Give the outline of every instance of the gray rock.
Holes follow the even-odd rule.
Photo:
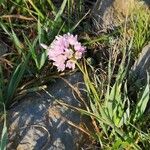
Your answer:
[[[147,83],[147,72],[150,76],[150,42],[148,45],[144,47],[139,55],[138,59],[135,62],[130,71],[129,77],[128,80],[128,87],[129,87],[128,91],[129,91],[131,96],[135,97],[137,93],[143,89]],[[145,112],[148,113],[150,112],[150,100],[147,105],[147,108]]]
[[[114,1],[115,0],[97,0],[93,8],[92,13],[92,19],[94,24],[94,28],[98,31],[105,29],[108,27],[111,27],[112,23],[113,25],[113,20],[112,5]]]
[[[7,53],[8,52],[8,48],[7,48],[6,44],[1,41],[0,42],[0,56],[1,56]]]
[[[32,95],[29,95],[24,98],[15,106],[8,112],[8,119],[7,119],[9,130],[9,137],[8,150],[33,150],[31,149],[40,150],[74,150],[79,148],[80,142],[82,142],[82,139],[85,135],[77,129],[70,125],[70,122],[74,122],[78,127],[82,121],[83,122],[82,118],[80,113],[74,111],[65,106],[59,105],[55,100],[62,101],[70,105],[77,107],[81,107],[81,103],[78,100],[73,93],[72,89],[61,79],[57,79],[55,83],[51,84],[47,90],[50,95],[44,93],[40,93]],[[82,77],[80,73],[76,73],[67,77],[67,81],[74,85],[82,81]]]
[[[146,46],[145,46],[139,56],[139,57],[135,62],[131,70],[132,70],[132,71],[137,77],[137,79],[146,79],[147,75],[147,73],[148,71],[150,75],[150,43]]]
[[[94,23],[93,28],[96,33],[103,32],[107,31],[109,29],[113,29],[116,27],[117,27],[123,23],[124,23],[125,20],[127,16],[131,14],[137,6],[137,5],[141,5],[146,8],[150,6],[150,4],[149,0],[143,0],[143,4],[141,1],[135,0],[97,0],[92,10],[92,15],[93,25]]]
[[[144,1],[150,8],[150,0],[144,0]]]

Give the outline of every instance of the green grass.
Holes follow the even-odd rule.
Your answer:
[[[127,19],[123,26],[119,27],[110,33],[105,33],[98,36],[94,35],[91,30],[91,24],[86,19],[90,13],[85,6],[85,1],[81,0],[77,1],[73,0],[63,0],[62,3],[57,3],[51,0],[9,0],[11,1],[0,0],[0,6],[1,10],[0,15],[0,28],[1,38],[8,46],[9,52],[1,57],[0,62],[0,104],[1,112],[4,112],[4,125],[1,137],[0,145],[0,149],[6,149],[7,132],[6,121],[6,112],[4,108],[9,109],[12,104],[19,98],[26,93],[41,90],[46,87],[46,84],[58,74],[56,68],[48,61],[46,51],[39,45],[42,43],[49,45],[54,39],[56,35],[63,34],[68,32],[77,34],[79,38],[87,48],[87,55],[80,64],[77,64],[78,68],[83,74],[89,103],[84,102],[86,109],[74,108],[92,119],[94,131],[89,131],[92,138],[98,144],[101,149],[110,149],[114,150],[119,149],[149,149],[150,141],[150,131],[148,126],[150,118],[148,114],[145,115],[146,107],[148,103],[150,90],[149,83],[149,76],[148,74],[146,85],[135,91],[136,92],[134,97],[130,95],[128,84],[129,73],[132,61],[137,58],[143,47],[149,42],[150,36],[150,14],[148,9],[139,8],[132,13]],[[90,56],[94,61],[94,51],[98,49],[102,46],[107,47],[103,51],[103,53],[109,52],[108,58],[102,63],[101,68],[97,68],[99,65],[92,66],[88,61]]]
[[[2,133],[1,131],[0,145],[0,149],[2,150],[6,150],[7,143],[8,137],[7,132],[6,119],[6,112],[4,103],[0,103],[1,106],[2,104],[3,110],[3,115],[2,116],[4,121],[2,122],[4,122],[3,124]]]
[[[146,132],[144,128],[146,122],[148,125],[148,121],[141,122],[146,116],[144,116],[149,99],[150,99],[149,95],[150,91],[149,76],[148,74],[147,82],[145,86],[141,91],[138,91],[138,95],[137,99],[130,99],[129,96],[127,85],[128,68],[129,58],[126,57],[130,55],[130,49],[129,51],[123,52],[123,56],[119,68],[112,61],[111,55],[110,60],[108,64],[108,79],[102,82],[100,78],[96,75],[91,79],[92,75],[88,73],[87,68],[85,64],[80,69],[82,70],[87,92],[89,98],[90,104],[86,110],[78,109],[77,110],[86,115],[90,116],[92,120],[95,120],[96,124],[95,129],[95,133],[93,136],[94,140],[99,141],[101,149],[136,149],[141,150],[148,147],[150,143],[149,132],[149,128]],[[116,67],[118,68],[115,74],[115,78],[113,77],[114,73],[113,71]],[[96,72],[93,69],[92,67],[92,72]],[[112,84],[112,80],[115,82]],[[137,125],[140,123],[140,126]]]
[[[51,43],[55,36],[61,34],[75,31],[78,27],[81,21],[86,17],[86,13],[84,14],[82,9],[83,5],[82,1],[79,2],[82,4],[75,3],[75,1],[69,0],[65,0],[61,3],[55,4],[50,0],[44,1],[46,2],[32,0],[24,1],[15,1],[11,1],[7,2],[3,1],[1,3],[2,10],[0,18],[0,22],[1,34],[4,34],[4,37],[6,37],[6,44],[9,44],[10,48],[10,52],[6,58],[11,62],[12,66],[10,73],[10,77],[6,78],[7,74],[2,73],[6,71],[5,66],[1,65],[1,77],[4,77],[0,82],[7,81],[1,84],[2,85],[0,90],[1,96],[1,101],[7,104],[8,102],[8,108],[12,101],[15,96],[16,92],[20,85],[22,85],[27,82],[29,82],[35,78],[41,78],[43,72],[48,65],[52,69],[48,71],[46,75],[49,76],[53,74],[54,70],[51,65],[47,60],[46,51],[40,47],[40,43]],[[75,20],[72,15],[76,10],[79,10]],[[31,84],[28,88],[34,88]],[[41,82],[35,86],[40,86]]]
[[[126,20],[127,24],[126,30],[127,34],[127,38],[130,39],[133,37],[132,55],[132,57],[137,58],[143,47],[148,44],[150,37],[150,12],[149,8],[145,7],[142,5],[137,5],[134,9],[130,16],[128,16]],[[121,33],[122,35],[125,31],[123,30]],[[124,27],[122,28],[124,29]]]

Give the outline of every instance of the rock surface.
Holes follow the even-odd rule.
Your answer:
[[[136,83],[136,87],[133,90],[133,92],[138,89],[139,91],[141,87],[145,85],[146,82],[147,84],[147,72],[150,76],[150,42],[148,45],[143,48],[141,53],[140,53],[139,57],[135,62],[131,70],[131,77],[132,75],[134,77],[133,81],[135,85]],[[146,113],[149,114],[150,112],[150,99],[147,105]]]
[[[80,103],[74,95],[71,88],[61,79],[57,79],[55,83],[50,86],[47,90],[50,95],[46,93],[42,93],[38,94],[30,95],[27,96],[23,99],[15,106],[8,112],[8,117],[9,137],[8,150],[33,150],[31,149],[40,150],[74,150],[79,148],[83,137],[84,137],[83,133],[74,127],[69,124],[70,121],[78,125],[79,127],[82,120],[82,118],[80,114],[64,106],[57,104],[56,100],[60,101],[61,100],[68,104],[76,107],[80,107],[81,105]],[[67,81],[74,85],[82,81],[82,77],[80,73],[76,73],[67,78]]]
[[[126,16],[130,15],[130,14],[134,9],[137,5],[141,5],[141,3],[136,0],[97,0],[93,8],[92,13],[92,18],[94,26],[93,27],[96,32],[106,31],[108,29],[113,29],[113,28],[118,26],[124,22],[126,17]],[[144,6],[142,7],[146,7],[150,5],[149,1],[145,0],[144,1],[146,5],[142,4]]]
[[[150,43],[146,46],[145,46],[139,56],[139,57],[135,62],[135,63],[132,68],[132,72],[136,75],[138,79],[146,79],[147,75],[146,71],[147,73],[148,71],[150,75]]]
[[[1,56],[7,53],[8,49],[6,45],[7,44],[4,44],[0,39],[0,56]]]

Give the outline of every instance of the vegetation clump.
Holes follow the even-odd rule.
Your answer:
[[[147,73],[146,85],[141,85],[139,89],[133,89],[135,83],[129,83],[130,74],[130,70],[135,60],[138,56],[144,46],[148,44],[150,37],[150,10],[142,5],[135,5],[132,12],[124,11],[122,16],[120,25],[109,32],[102,33],[99,35],[93,33],[93,28],[90,21],[91,17],[90,12],[87,8],[91,8],[89,1],[83,0],[76,1],[74,0],[63,0],[63,2],[47,0],[43,1],[39,0],[15,0],[6,1],[2,0],[0,3],[0,30],[1,34],[0,41],[4,42],[8,49],[8,52],[0,57],[0,109],[2,118],[4,125],[1,133],[0,150],[6,150],[7,141],[7,128],[6,115],[9,110],[20,98],[28,93],[43,90],[46,85],[50,84],[51,79],[56,78],[62,72],[65,74],[71,71],[76,71],[75,68],[82,73],[84,81],[86,94],[88,98],[88,102],[82,99],[86,109],[73,108],[89,117],[93,128],[93,131],[86,127],[82,129],[91,136],[89,138],[92,146],[93,142],[100,149],[110,149],[114,150],[119,149],[149,149],[150,141],[150,130],[149,126],[150,116],[146,111],[150,97],[150,92],[149,73]],[[94,61],[96,57],[99,61]],[[132,89],[132,96],[130,89]],[[118,20],[120,19],[118,15]],[[76,35],[78,35],[78,40]]]

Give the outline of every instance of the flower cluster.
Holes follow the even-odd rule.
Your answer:
[[[75,36],[69,33],[62,36],[61,35],[57,36],[56,37],[49,47],[43,44],[40,45],[47,50],[48,56],[50,60],[53,60],[53,65],[55,65],[57,67],[58,71],[63,71],[66,69],[64,68],[74,69],[75,67],[75,61],[76,61],[82,58],[82,57],[85,52],[85,47],[81,45],[81,44],[77,39],[77,35]]]

